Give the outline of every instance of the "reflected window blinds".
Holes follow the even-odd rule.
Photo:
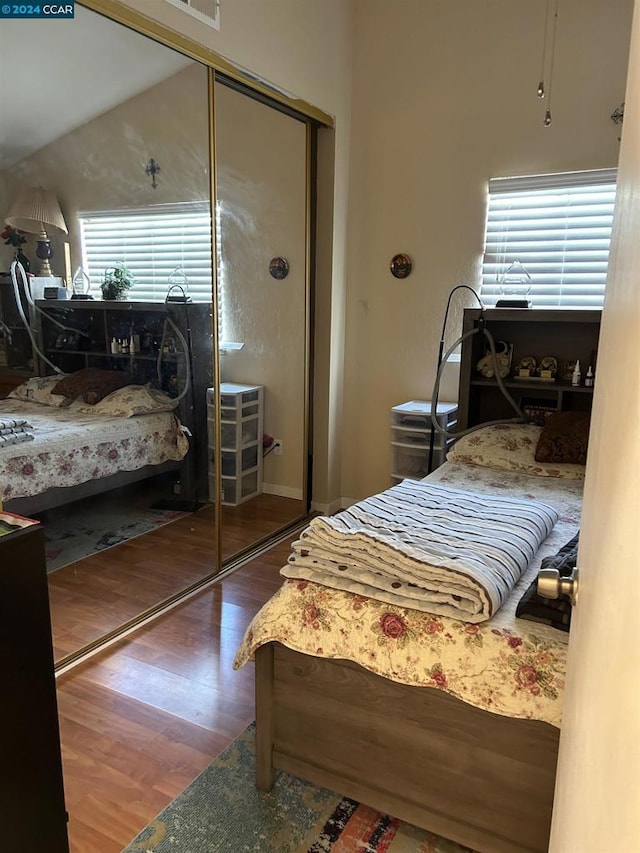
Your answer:
[[[82,244],[83,265],[91,280],[91,292],[98,293],[105,271],[119,265],[124,265],[135,276],[135,284],[128,294],[130,300],[163,302],[177,270],[183,272],[187,282],[188,295],[196,302],[210,302],[212,297],[212,265],[211,216],[208,204],[179,204],[146,208],[99,212],[79,213]]]

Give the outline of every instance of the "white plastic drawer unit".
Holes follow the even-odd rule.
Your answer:
[[[431,414],[431,403],[426,401],[412,400],[393,407],[391,411],[391,477],[392,483],[406,478],[421,479],[430,473],[429,464],[431,455],[431,471],[440,466],[445,460],[447,450],[454,439],[446,439],[434,429],[433,436],[433,451],[431,452],[432,433]],[[449,431],[454,431],[457,421],[457,403],[437,403],[436,417],[439,424]]]
[[[263,460],[262,447],[263,425],[263,386],[228,383],[222,383],[220,396],[221,416],[220,428],[221,444],[220,452],[221,458],[222,503],[231,506],[238,505],[262,493],[262,466]],[[209,496],[212,501],[216,500],[215,470],[215,406],[214,389],[207,389],[209,478]]]

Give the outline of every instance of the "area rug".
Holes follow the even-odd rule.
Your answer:
[[[176,520],[187,513],[175,510],[154,508],[153,504],[158,499],[156,492],[137,489],[132,491],[119,490],[110,494],[98,496],[43,513],[40,517],[44,527],[47,572],[51,572],[98,552],[115,546]]]
[[[246,851],[258,853],[472,853],[469,849],[371,809],[331,791],[317,787],[279,771],[272,792],[264,793],[255,789],[255,729],[253,724],[221,754],[124,849],[123,853],[239,853]]]

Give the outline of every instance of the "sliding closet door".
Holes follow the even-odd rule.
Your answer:
[[[222,557],[226,561],[307,514],[309,318],[307,153],[308,131],[307,124],[218,80],[215,85],[219,328],[220,342],[220,474]]]
[[[43,301],[37,320],[46,357],[63,372],[72,373],[87,367],[116,372],[126,385],[149,386],[106,420],[93,452],[79,441],[78,458],[98,461],[78,463],[78,483],[95,494],[78,502],[74,484],[55,495],[58,504],[42,518],[48,541],[48,573],[56,661],[74,654],[218,571],[214,509],[209,505],[207,392],[213,385],[213,272],[208,67],[77,4],[75,18],[56,25],[46,21],[2,21],[0,51],[7,68],[20,69],[20,94],[3,104],[0,132],[0,219],[2,223],[24,188],[42,187],[57,197],[69,235],[53,231],[53,271],[70,285],[74,271],[82,266],[90,283],[89,300]],[[135,281],[122,300],[104,299],[100,286],[107,271],[124,265]],[[37,272],[36,233],[27,232],[23,249]],[[0,247],[0,270],[9,268],[9,247]],[[83,416],[87,424],[100,423],[98,407]],[[32,372],[52,373],[48,363],[36,361]],[[170,292],[188,301],[165,302]],[[101,57],[119,57],[107,67]],[[176,416],[187,431],[177,433]],[[155,406],[165,412],[147,412]]]

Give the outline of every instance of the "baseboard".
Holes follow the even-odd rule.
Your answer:
[[[356,503],[362,499],[358,499],[346,497],[340,498],[341,505],[340,509],[346,509]]]
[[[312,501],[311,507],[313,511],[325,515],[331,515],[344,508],[345,508],[342,497],[328,503],[323,503]]]
[[[276,484],[262,483],[262,492],[266,494],[270,494],[297,500],[303,500],[303,490],[295,488]]]

